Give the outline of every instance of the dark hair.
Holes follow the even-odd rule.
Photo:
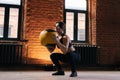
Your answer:
[[[65,26],[64,22],[57,22],[56,21],[56,25],[58,23],[58,24],[61,29],[64,28],[65,28]]]

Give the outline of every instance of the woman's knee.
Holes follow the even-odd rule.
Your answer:
[[[54,58],[54,54],[51,54],[50,57],[52,60]]]
[[[57,53],[52,53],[50,56],[51,59],[55,59],[57,57]]]

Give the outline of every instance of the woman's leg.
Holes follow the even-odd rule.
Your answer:
[[[67,53],[67,55],[68,61],[71,66],[71,68],[72,74],[70,76],[72,77],[77,76],[76,67],[76,66],[80,60],[80,58],[79,54],[78,54],[74,52],[69,52],[71,53]]]
[[[66,62],[66,59],[64,54],[61,54],[61,53],[53,53],[50,55],[51,60],[52,60],[53,64],[55,64],[56,67],[57,69],[57,71],[58,71],[57,74],[55,73],[55,75],[58,75],[61,74],[61,73],[64,74],[64,72],[59,61],[61,61],[61,62]],[[58,72],[59,72],[59,73]],[[54,75],[54,74],[53,74]]]

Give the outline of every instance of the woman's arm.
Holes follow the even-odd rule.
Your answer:
[[[68,50],[69,46],[68,48],[70,40],[68,36],[66,35],[64,36],[63,37],[63,45],[55,35],[54,38],[54,39],[56,43],[64,54],[68,52]]]

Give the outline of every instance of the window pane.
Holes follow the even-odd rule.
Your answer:
[[[16,8],[10,8],[10,13],[9,20],[9,24],[8,37],[11,38],[17,38],[18,30],[18,18],[19,10]]]
[[[78,13],[78,40],[81,41],[85,41],[85,14],[83,13]]]
[[[73,30],[74,26],[74,13],[72,12],[67,12],[66,15],[66,34],[71,38],[69,39],[73,40],[73,36],[74,32],[73,33],[74,29]]]
[[[65,0],[65,8],[68,9],[73,9],[82,10],[86,10],[86,0]]]
[[[1,7],[0,7],[0,37],[3,37],[4,23],[4,18],[5,12],[5,8]]]
[[[21,1],[22,0],[0,0],[0,3],[7,4],[11,4],[20,5]]]

